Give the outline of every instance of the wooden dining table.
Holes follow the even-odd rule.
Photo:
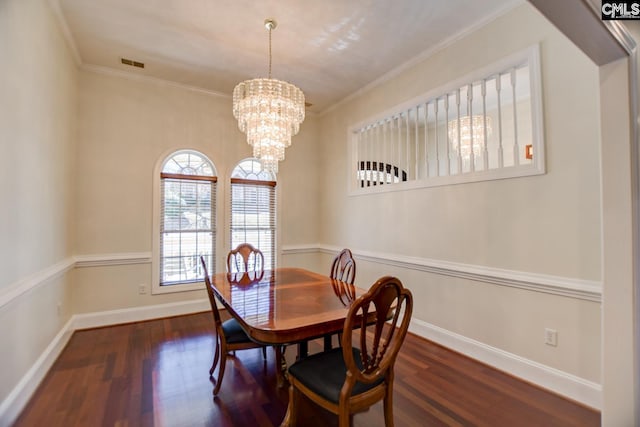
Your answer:
[[[302,342],[341,331],[351,302],[367,291],[344,282],[300,268],[278,268],[259,272],[237,273],[220,273],[212,276],[212,285],[214,293],[230,315],[236,318],[252,340],[267,345],[283,345]]]
[[[367,291],[344,282],[300,268],[279,268],[254,272],[230,273],[220,273],[211,277],[212,288],[216,296],[229,313],[236,319],[252,340],[275,348],[276,358],[277,386],[282,387],[285,381],[287,367],[284,352],[288,344],[298,344],[298,357],[306,357],[308,340],[313,339],[342,331],[349,308],[352,302]]]

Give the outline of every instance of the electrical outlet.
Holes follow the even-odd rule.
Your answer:
[[[545,330],[545,344],[546,344],[550,346],[557,346],[557,331],[553,329],[547,328]]]
[[[144,284],[140,284],[138,288],[140,296],[146,294],[147,290],[146,289],[146,285]]]

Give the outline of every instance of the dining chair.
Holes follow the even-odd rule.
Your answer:
[[[264,257],[262,252],[249,243],[241,243],[234,249],[229,252],[227,258],[227,272],[238,272],[259,271],[264,269]]]
[[[396,278],[387,276],[380,279],[364,294],[355,300],[348,311],[341,340],[342,347],[315,354],[292,364],[288,371],[290,400],[288,409],[282,426],[297,426],[297,411],[302,394],[326,410],[338,415],[339,427],[351,426],[354,413],[366,411],[374,403],[383,400],[385,427],[393,426],[393,396],[394,363],[408,330],[413,304],[412,293]],[[354,347],[354,341],[359,343],[359,347]]]
[[[349,248],[344,248],[333,260],[330,273],[331,278],[353,285],[355,280],[356,266],[352,253]],[[324,336],[324,350],[327,351],[332,348],[332,334]],[[340,342],[340,334],[338,334],[338,342]]]
[[[231,351],[235,355],[235,350],[240,350],[258,348],[262,348],[263,358],[266,358],[266,348],[262,345],[251,340],[236,319],[234,318],[222,322],[211,283],[206,264],[203,255],[200,258],[204,274],[204,279],[210,303],[214,321],[216,336],[216,343],[213,363],[209,371],[209,377],[213,380],[213,373],[219,361],[220,363],[218,374],[213,392],[214,396],[218,394],[221,385],[225,370],[226,360]]]
[[[356,271],[356,265],[352,253],[349,249],[345,248],[334,258],[331,269],[330,277],[350,284],[354,283]]]

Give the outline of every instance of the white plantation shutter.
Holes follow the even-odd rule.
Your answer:
[[[275,232],[276,228],[275,215],[275,181],[265,181],[231,178],[231,247],[235,247],[241,243],[250,243],[264,254],[265,268],[271,269],[275,268]]]

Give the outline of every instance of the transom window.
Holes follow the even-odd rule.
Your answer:
[[[163,163],[160,176],[160,208],[159,283],[160,287],[199,282],[203,280],[203,274],[200,262],[200,256],[204,256],[210,273],[215,273],[215,248],[216,232],[215,223],[216,175],[214,165],[201,153],[190,150],[181,150],[170,155]]]
[[[275,192],[276,182],[273,175],[264,169],[259,160],[252,158],[241,161],[233,170],[231,176],[231,194],[230,237],[231,249],[242,243],[249,243],[263,252],[265,268],[273,269],[275,265],[276,204]]]

